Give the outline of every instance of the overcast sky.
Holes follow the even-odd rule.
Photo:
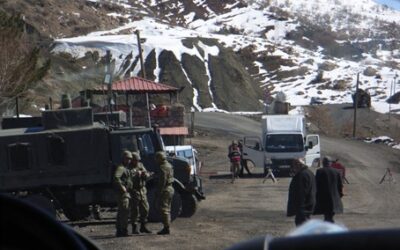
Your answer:
[[[398,10],[400,10],[400,0],[374,0],[379,3],[388,5],[390,7],[394,8]]]

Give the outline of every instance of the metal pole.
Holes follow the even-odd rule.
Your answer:
[[[138,50],[139,54],[140,62],[141,66],[141,70],[142,78],[146,79],[146,74],[145,70],[143,57],[141,43],[140,34],[139,30],[136,30],[135,33],[137,37]]]
[[[358,97],[359,81],[359,75],[360,73],[357,74],[356,90],[355,95],[354,102],[353,107],[354,105],[354,109],[353,126],[353,138],[355,138],[356,132],[356,123],[357,113],[358,101]]]

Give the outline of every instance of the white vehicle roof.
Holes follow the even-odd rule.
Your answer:
[[[272,133],[277,132],[301,132],[305,131],[304,116],[302,115],[264,115],[266,116],[262,116],[263,128],[264,132]]]
[[[191,145],[175,145],[173,146],[166,146],[166,151],[172,152],[175,151],[186,150],[191,149],[194,147]]]

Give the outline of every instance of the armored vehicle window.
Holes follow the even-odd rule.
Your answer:
[[[48,162],[53,165],[65,165],[65,159],[66,159],[65,155],[66,149],[65,142],[63,138],[59,136],[52,135],[47,137],[47,142]]]
[[[136,151],[138,150],[137,141],[136,135],[125,135],[120,137],[120,143],[121,147],[123,150]]]
[[[143,134],[140,139],[141,139],[142,144],[143,148],[141,148],[141,151],[145,151],[143,153],[146,155],[150,154],[154,154],[155,152],[155,151],[151,136],[148,134]]]
[[[8,160],[9,169],[15,171],[30,169],[32,164],[32,149],[31,144],[27,143],[13,143],[15,144],[10,144],[7,146]]]

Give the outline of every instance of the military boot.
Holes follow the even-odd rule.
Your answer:
[[[169,227],[165,226],[164,227],[161,231],[157,232],[158,235],[165,235],[170,234],[170,230]]]
[[[139,229],[136,224],[132,224],[132,234],[140,234]]]
[[[152,233],[147,227],[146,229],[146,224],[145,223],[141,223],[140,230],[140,232],[145,233]]]

